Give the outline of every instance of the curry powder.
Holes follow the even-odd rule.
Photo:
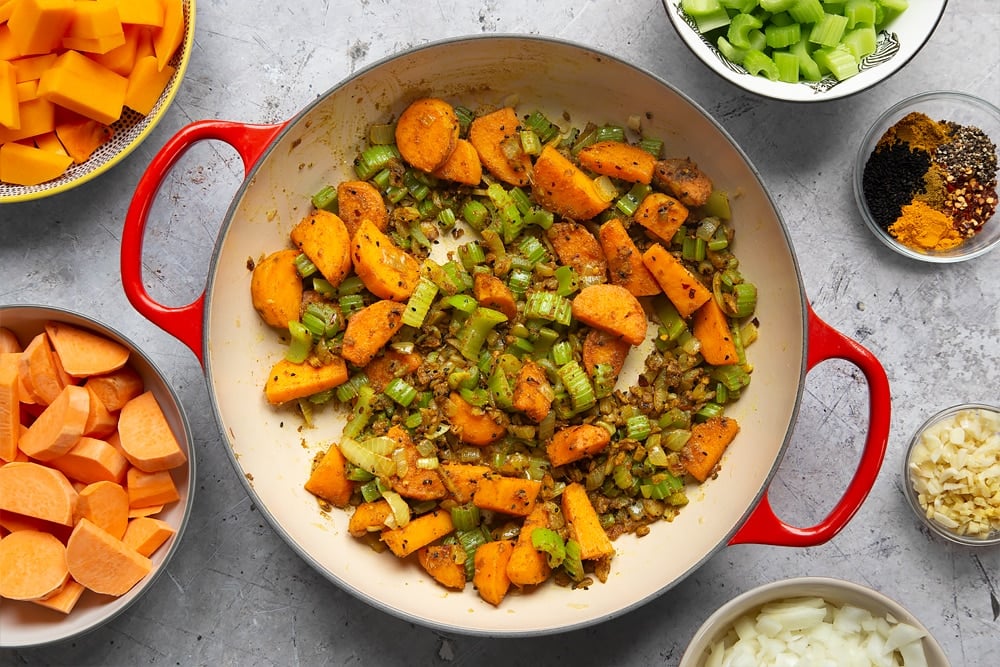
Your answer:
[[[902,207],[900,216],[889,228],[889,233],[904,245],[925,250],[946,250],[958,245],[963,239],[955,227],[951,217],[933,208],[923,201],[916,200]]]

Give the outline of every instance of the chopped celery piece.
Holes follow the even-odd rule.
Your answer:
[[[740,13],[749,13],[758,7],[758,0],[719,0],[724,8],[735,10]],[[796,0],[779,0],[782,2],[793,2]]]
[[[651,429],[651,424],[649,418],[644,414],[639,414],[631,417],[626,420],[626,431],[627,437],[636,440],[644,440],[650,435]]]
[[[290,320],[289,325],[290,343],[285,355],[286,360],[295,363],[303,363],[307,357],[312,348],[313,340],[313,335],[305,325],[300,322]]]
[[[798,0],[759,0],[759,5],[764,11],[772,13],[784,12],[791,8]]]
[[[785,26],[769,25],[764,29],[767,47],[778,49],[784,48],[799,41],[801,37],[800,23],[792,23]]]
[[[385,387],[384,392],[387,396],[397,403],[404,407],[408,407],[416,397],[418,391],[413,386],[401,378],[396,377],[392,379]]]
[[[595,138],[595,142],[611,141],[624,142],[625,138],[624,127],[613,125],[606,125],[598,128]]]
[[[569,326],[571,318],[571,301],[552,292],[536,291],[528,295],[524,310],[524,318],[529,319],[541,319]]]
[[[852,54],[859,63],[865,57],[875,51],[877,44],[877,34],[872,26],[862,26],[849,31],[844,36],[841,42]]]
[[[482,230],[486,225],[487,219],[489,216],[489,212],[485,205],[475,199],[469,199],[462,208],[462,216],[465,221],[476,230]]]
[[[472,271],[475,267],[484,263],[486,259],[485,253],[481,245],[475,240],[462,245],[457,250],[460,262],[467,271]]]
[[[332,212],[337,212],[337,188],[331,185],[327,185],[313,195],[311,200],[315,208]]]
[[[760,28],[764,25],[761,20],[752,14],[744,14],[740,13],[732,17],[727,32],[727,40],[734,46],[741,49],[747,49],[751,48],[749,34],[751,30]]]
[[[874,26],[876,17],[876,8],[874,0],[847,0],[844,10],[844,14],[847,19],[847,28],[852,29],[860,25]]]
[[[524,122],[524,127],[529,130],[534,132],[542,143],[547,143],[556,137],[560,132],[559,127],[549,121],[547,117],[540,111],[536,110],[527,117]]]
[[[773,81],[778,79],[778,70],[776,65],[770,57],[761,51],[756,49],[748,49],[742,63],[749,73],[756,75],[762,75]],[[702,259],[702,256],[697,259]]]
[[[717,39],[717,47],[724,57],[737,64],[742,64],[745,54],[747,49],[740,49],[732,45],[725,37],[720,35]]]
[[[554,530],[544,527],[538,527],[531,531],[531,539],[532,545],[536,550],[546,554],[548,566],[555,568],[562,565],[566,555],[565,544],[559,534]]]
[[[833,14],[824,14],[823,18],[814,24],[809,35],[809,42],[823,46],[833,48],[839,44],[847,25],[847,19],[845,16]]]
[[[859,73],[858,62],[850,51],[844,44],[831,48],[818,49],[812,54],[818,65],[831,73],[838,80],[843,80]]]
[[[477,361],[483,344],[488,334],[496,325],[507,321],[507,317],[498,311],[489,308],[477,307],[463,325],[457,336],[459,352],[467,359],[471,361]]]
[[[789,48],[789,52],[795,55],[799,61],[799,69],[804,79],[811,81],[818,81],[823,77],[819,66],[813,58],[810,51],[809,43],[807,38],[803,38],[798,43],[793,45]]]
[[[799,57],[786,51],[776,51],[772,53],[772,58],[778,70],[778,80],[783,82],[794,83],[798,82],[800,78],[799,73]],[[712,241],[708,244],[712,247]]]
[[[294,260],[295,267],[299,275],[304,278],[311,276],[317,273],[318,269],[305,253],[299,253]]]
[[[391,162],[400,157],[397,149],[394,144],[382,144],[380,145],[373,145],[365,148],[355,160],[354,165],[356,175],[362,180],[367,180],[383,169]]]
[[[876,26],[882,26],[890,22],[909,7],[909,0],[877,0],[877,11],[881,10],[881,19],[876,22]]]
[[[825,13],[820,0],[797,0],[795,4],[788,8],[788,12],[792,19],[800,23],[811,24],[818,22],[824,17]]]
[[[373,145],[387,145],[395,143],[395,133],[396,125],[393,123],[377,123],[370,125],[368,135],[369,143]]]
[[[403,315],[401,319],[404,325],[419,328],[422,324],[438,292],[438,287],[426,277],[421,276],[409,298]]]
[[[554,270],[554,275],[558,282],[556,292],[559,296],[566,297],[580,289],[580,281],[574,269],[568,265],[562,265]]]
[[[682,0],[681,5],[683,11],[693,17],[703,16],[712,14],[724,8],[720,0]]]
[[[572,360],[558,369],[558,375],[570,398],[573,414],[588,410],[596,404],[596,399],[593,388],[586,373],[576,360]]]
[[[664,144],[663,140],[653,137],[644,137],[639,141],[638,146],[655,157],[659,158],[663,148]]]

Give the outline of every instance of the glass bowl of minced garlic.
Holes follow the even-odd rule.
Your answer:
[[[860,147],[854,169],[853,187],[858,208],[866,224],[883,243],[903,255],[917,260],[942,263],[963,261],[983,255],[1000,242],[1000,220],[997,215],[998,142],[1000,138],[1000,109],[989,102],[966,93],[951,91],[933,91],[919,94],[897,103],[882,114],[867,133]]]

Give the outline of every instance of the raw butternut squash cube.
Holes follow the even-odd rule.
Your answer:
[[[30,80],[38,80],[43,72],[55,62],[57,56],[54,52],[35,56],[30,56],[13,60],[9,63],[14,67],[16,83],[19,83]]]
[[[40,98],[45,99],[107,125],[114,123],[120,117],[128,84],[128,80],[76,51],[69,50],[61,54],[53,65],[45,72],[40,80],[38,93]]]
[[[54,179],[64,173],[72,162],[72,158],[18,143],[7,143],[0,146],[0,180],[17,185],[34,185]]]
[[[30,138],[53,130],[55,123],[55,107],[51,102],[36,97],[35,99],[27,100],[19,104],[20,126],[17,130],[0,127],[0,144]]]
[[[59,47],[62,39],[73,18],[76,3],[72,0],[18,0],[7,23],[17,53],[23,56],[48,53]]]
[[[8,61],[16,58],[19,54],[16,48],[7,23],[0,23],[0,60]]]
[[[113,0],[94,0],[87,2],[76,2],[74,8],[74,15],[66,33],[68,37],[95,39],[122,33],[122,24],[118,11],[117,2]]]
[[[103,54],[125,44],[124,32],[119,33],[107,36],[95,38],[69,37],[64,37],[62,41],[63,48],[70,49],[86,53]]]
[[[147,56],[137,61],[128,78],[128,86],[125,98],[125,106],[145,115],[150,113],[175,72],[174,66],[166,65],[162,70],[158,69],[157,58],[153,56]]]
[[[82,117],[76,117],[56,124],[55,133],[66,152],[70,155],[76,163],[80,164],[88,160],[94,151],[110,139],[112,133],[109,127],[94,120]]]
[[[161,0],[164,11],[164,19],[162,27],[155,31],[153,35],[153,44],[159,70],[163,70],[183,40],[185,29],[182,0]]]
[[[48,152],[66,156],[69,155],[58,138],[54,131],[34,137],[34,142],[37,147]]]
[[[38,80],[30,80],[15,84],[18,103],[26,102],[37,98],[37,94]]]
[[[131,25],[123,25],[124,43],[104,53],[92,53],[88,56],[96,62],[121,75],[127,77],[134,67],[137,60],[136,56],[141,34],[145,33],[148,42],[148,31],[139,26]]]
[[[14,67],[8,62],[0,60],[0,124],[10,129],[19,129],[20,125],[19,103],[17,86]]]
[[[123,24],[130,24],[160,27],[164,24],[165,12],[163,3],[159,0],[116,0],[117,7],[120,19]]]

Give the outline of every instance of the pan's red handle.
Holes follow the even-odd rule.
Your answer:
[[[127,212],[122,235],[120,263],[124,290],[130,302],[139,313],[187,345],[204,365],[202,341],[203,327],[204,292],[192,302],[184,306],[170,307],[160,304],[149,295],[142,281],[142,251],[145,227],[155,199],[165,177],[183,154],[197,142],[205,140],[220,140],[235,148],[242,159],[247,174],[273,140],[287,124],[250,124],[213,120],[205,120],[192,123],[182,128],[155,155],[139,182]]]
[[[766,490],[755,509],[728,544],[750,543],[800,547],[813,546],[830,540],[846,525],[863,503],[874,484],[885,455],[890,427],[891,402],[888,379],[882,366],[870,351],[834,329],[818,318],[810,305],[807,305],[808,325],[807,372],[824,360],[835,358],[843,359],[857,366],[866,377],[869,395],[869,428],[859,463],[845,493],[827,517],[815,526],[804,528],[791,526],[781,521],[772,510]]]

